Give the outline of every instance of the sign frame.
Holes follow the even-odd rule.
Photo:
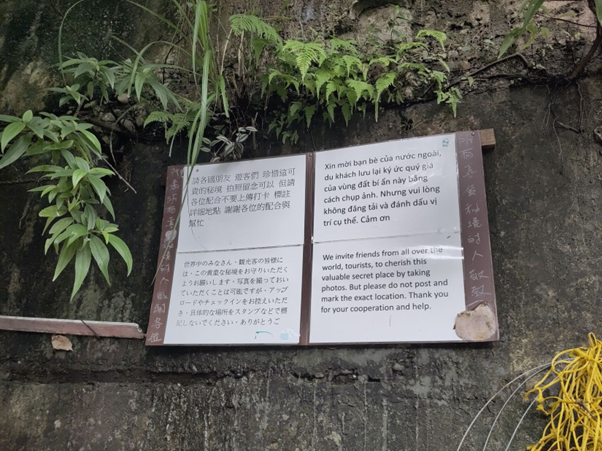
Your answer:
[[[449,343],[488,342],[499,340],[499,330],[495,292],[483,162],[483,152],[495,148],[495,137],[492,129],[487,130],[455,132],[458,191],[459,195],[465,302],[465,311],[458,313],[455,330],[460,340],[450,340]],[[174,277],[175,255],[178,243],[178,233],[172,234],[179,221],[177,207],[182,203],[185,166],[169,166],[167,173],[166,192],[157,269],[146,342],[150,346],[163,346]],[[409,341],[318,343],[310,342],[310,328],[314,238],[316,152],[306,153],[304,237],[303,249],[300,327],[299,344],[279,343],[262,343],[261,346],[325,346],[342,345],[347,346],[385,344],[420,343],[445,343],[449,341]],[[259,346],[259,344],[166,344],[172,346]],[[287,156],[269,157],[270,160],[291,157]],[[228,162],[217,162],[210,165],[231,164]]]

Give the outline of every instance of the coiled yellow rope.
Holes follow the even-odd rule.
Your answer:
[[[602,343],[593,334],[589,334],[589,346],[567,350],[560,353],[553,359],[550,371],[524,397],[528,397],[532,392],[537,394],[538,409],[544,412],[550,419],[538,443],[529,447],[528,451],[602,451]],[[543,391],[552,392],[558,396],[549,395],[544,397]]]

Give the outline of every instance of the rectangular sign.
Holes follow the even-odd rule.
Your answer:
[[[310,343],[354,343],[412,341],[417,337],[423,337],[421,341],[456,341],[460,339],[453,330],[456,313],[464,310],[465,300],[463,281],[462,252],[459,234],[430,234],[354,241],[353,246],[345,241],[315,244],[313,255],[313,273]]]
[[[371,238],[430,233],[456,233],[460,232],[455,146],[454,135],[445,135],[396,141],[316,153],[314,240],[319,242],[342,239]]]
[[[303,345],[373,343],[491,341],[499,339],[480,137],[478,132],[461,132],[292,156],[247,161],[169,168],[160,255],[147,339],[147,345]]]
[[[180,232],[180,248],[189,251],[205,251],[288,245],[302,245],[304,240],[306,157],[301,155],[292,157],[195,166],[190,177],[188,194],[183,205]],[[184,178],[188,177],[188,170],[184,168]]]
[[[234,344],[295,344],[299,342],[303,247],[299,246],[232,251],[179,253],[176,259],[172,296],[177,296],[177,301],[170,303],[164,344],[194,344],[198,343],[215,344],[229,343]]]

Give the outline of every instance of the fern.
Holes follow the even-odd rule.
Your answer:
[[[265,47],[270,44],[270,41],[266,39],[255,37],[251,39],[251,46],[253,50],[253,52],[254,58],[256,62],[258,61]]]
[[[337,81],[338,82],[333,81],[329,81],[326,87],[326,94],[325,98],[326,102],[329,102],[329,99],[332,93],[338,91],[338,85],[341,84]]]
[[[272,71],[269,76],[267,81],[271,84],[274,78],[277,77],[281,79],[286,83],[286,88],[287,88],[291,85],[293,85],[298,93],[299,91],[299,82],[293,77],[289,75],[283,73],[279,71]]]
[[[326,83],[331,79],[333,74],[329,71],[324,69],[318,69],[315,74],[316,79],[315,81],[317,98],[319,99],[320,97],[320,93],[322,86]]]
[[[356,42],[332,37],[325,42],[303,42],[296,40],[286,40],[277,55],[274,66],[262,79],[262,96],[266,90],[277,93],[284,104],[288,105],[287,113],[277,113],[279,119],[270,128],[276,131],[278,138],[291,139],[286,129],[294,124],[305,124],[308,128],[316,114],[320,112],[324,120],[332,126],[337,115],[342,115],[347,125],[356,110],[366,115],[368,105],[374,104],[376,121],[378,119],[379,107],[384,94],[387,102],[403,103],[402,90],[406,87],[434,82],[439,102],[449,104],[455,113],[460,98],[459,91],[444,91],[443,87],[448,77],[442,70],[434,70],[439,64],[448,72],[448,67],[439,52],[431,50],[433,46],[425,41],[432,37],[444,48],[446,37],[444,33],[431,30],[421,30],[413,41],[399,44],[393,48],[388,44],[370,43],[367,49],[360,48]],[[258,36],[252,44],[256,54],[260,54],[269,43]],[[404,77],[404,72],[414,72],[418,77]],[[421,55],[426,49],[427,57]],[[296,93],[291,93],[293,85]],[[312,100],[315,104],[307,106]]]
[[[358,98],[361,98],[364,93],[368,93],[368,99],[371,100],[374,98],[374,91],[375,93],[374,87],[369,83],[363,81],[357,80],[353,80],[349,79],[351,80],[347,80],[347,85],[354,90]]]
[[[399,44],[398,47],[397,56],[400,57],[407,52],[418,48],[425,48],[427,47],[425,43],[416,41],[411,41],[411,42]]]
[[[359,99],[357,94],[355,90],[351,88],[348,88],[345,93],[347,99],[349,103],[352,107],[355,107]]]
[[[164,124],[168,123],[173,121],[174,114],[165,111],[154,111],[149,114],[142,127],[146,127],[149,124],[155,122],[160,122]]]
[[[431,37],[438,41],[444,51],[445,49],[445,42],[447,38],[446,34],[440,31],[432,30],[420,30],[416,37],[417,40],[424,39],[424,37]]]
[[[344,40],[334,37],[330,39],[330,48],[332,52],[337,52],[335,51],[342,50],[357,56],[358,52],[356,46],[357,44],[355,40]]]
[[[346,125],[348,126],[352,113],[352,109],[350,104],[346,102],[345,102],[341,105],[341,109]]]
[[[413,63],[405,62],[400,65],[400,69],[407,69],[416,71],[421,75],[426,75],[429,71],[424,64],[418,63]]]
[[[233,32],[237,35],[247,32],[264,39],[268,42],[282,47],[282,39],[275,29],[260,18],[256,16],[252,15],[237,14],[230,16],[230,26]]]
[[[361,69],[362,71],[363,65],[362,61],[358,58],[354,56],[348,55],[344,55],[342,58],[345,64],[347,71],[347,77],[349,77],[350,73],[353,68],[353,67],[357,67],[360,71]]]
[[[387,67],[391,64],[396,64],[398,61],[398,59],[388,56],[382,56],[371,60],[370,61],[368,65],[370,67],[374,65],[379,64],[384,65],[382,66]]]
[[[292,103],[289,109],[288,118],[289,124],[291,123],[298,114],[297,113],[302,109],[302,105],[301,102],[295,102],[293,103]]]
[[[304,108],[305,117],[306,121],[307,128],[309,129],[311,122],[312,118],[314,115],[316,110],[316,106],[315,105],[311,105]]]
[[[447,76],[442,72],[438,71],[432,71],[430,75],[432,79],[436,81],[438,86],[438,89],[442,89],[442,84],[447,80]]]
[[[390,72],[385,75],[381,77],[376,81],[375,86],[375,120],[378,121],[378,113],[379,101],[381,96],[383,92],[389,88],[394,85],[397,74],[394,72]]]
[[[304,79],[311,65],[315,62],[319,67],[327,56],[325,49],[321,44],[310,42],[309,44],[294,40],[288,40],[282,48],[283,53],[289,52],[295,56],[296,67],[300,72],[302,81]]]

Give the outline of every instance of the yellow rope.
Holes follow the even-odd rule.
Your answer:
[[[550,371],[524,396],[526,397],[533,393],[537,395],[538,409],[544,412],[550,419],[538,443],[529,447],[528,451],[602,451],[602,342],[597,340],[594,334],[589,334],[589,346],[567,350],[560,353],[553,359]],[[554,391],[555,395],[544,396],[543,392]]]

